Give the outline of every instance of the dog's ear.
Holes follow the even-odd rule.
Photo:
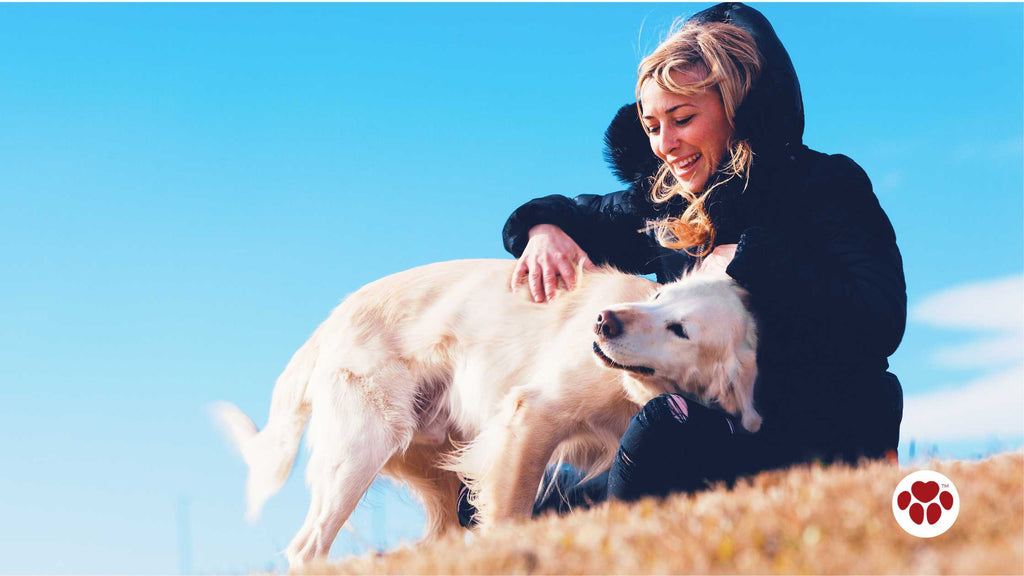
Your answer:
[[[749,314],[749,307],[745,306],[748,313],[745,324],[745,332],[741,349],[737,354],[737,359],[740,367],[733,382],[732,392],[736,395],[736,400],[739,404],[742,415],[742,426],[749,431],[756,432],[760,427],[763,419],[753,406],[754,388],[758,373],[756,360],[758,343],[758,335],[756,322],[752,314]]]
[[[707,390],[708,396],[714,399],[728,412],[741,415],[742,427],[751,432],[756,432],[761,426],[761,417],[753,405],[753,389],[757,374],[756,353],[744,345],[738,349],[724,350],[713,368],[709,386]]]
[[[719,403],[725,409],[731,413],[741,415],[742,427],[751,432],[758,431],[763,420],[753,405],[754,387],[757,377],[756,353],[758,337],[754,318],[748,315],[744,320],[743,337],[732,341],[726,346],[718,351],[717,360],[712,370],[711,385],[708,391]]]
[[[737,366],[729,390],[741,414],[741,422],[743,427],[750,432],[758,432],[763,419],[753,406],[754,387],[757,377],[756,352],[750,348],[739,351],[736,358]]]

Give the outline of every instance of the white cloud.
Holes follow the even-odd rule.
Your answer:
[[[1007,278],[969,284],[953,288],[928,297],[911,311],[911,319],[937,327],[979,330],[1015,330],[1019,333],[1024,327],[1024,274]]]
[[[979,339],[962,345],[941,348],[933,354],[932,358],[937,365],[952,368],[982,368],[1000,366],[1021,361],[1024,357],[1024,333],[1008,334],[999,337]]]
[[[979,337],[963,344],[941,348],[930,354],[936,365],[952,368],[987,369],[988,373],[965,384],[940,391],[905,397],[904,419],[901,429],[901,444],[911,441],[980,440],[995,438],[1020,439],[1024,434],[1024,275],[958,286],[928,297],[911,311],[911,319],[936,327],[974,331]]]
[[[976,380],[962,387],[933,393],[905,397],[904,405],[904,418],[901,427],[901,445],[906,446],[910,440],[924,441],[982,439],[995,437],[1018,438],[1024,435],[1024,367],[1017,366]]]

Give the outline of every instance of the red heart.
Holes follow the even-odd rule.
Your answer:
[[[933,499],[938,495],[940,487],[936,481],[923,482],[919,481],[912,484],[911,491],[916,498],[923,503],[927,503]]]

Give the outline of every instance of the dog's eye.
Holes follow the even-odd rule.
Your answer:
[[[677,336],[681,338],[688,339],[688,336],[684,328],[681,324],[675,323],[667,326],[667,328]]]
[[[660,291],[653,296],[652,300],[657,300],[660,296]]]

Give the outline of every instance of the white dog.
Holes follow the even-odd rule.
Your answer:
[[[512,294],[508,289],[514,261],[470,260],[434,264],[399,273],[367,285],[343,301],[292,358],[273,391],[269,420],[262,432],[234,405],[219,404],[218,415],[250,468],[247,492],[250,519],[286,481],[308,419],[310,459],[306,476],[313,496],[306,521],[286,551],[291,566],[326,558],[336,534],[379,472],[408,483],[422,498],[427,517],[426,535],[434,538],[457,525],[457,494],[461,480],[472,488],[481,525],[530,514],[546,464],[560,459],[596,473],[608,468],[630,419],[645,402],[664,392],[680,392],[741,415],[744,428],[755,432],[762,422],[752,404],[757,339],[754,321],[744,305],[742,290],[722,274],[695,274],[665,286],[609,269],[581,273],[577,288],[543,304],[533,303],[524,289]]]

